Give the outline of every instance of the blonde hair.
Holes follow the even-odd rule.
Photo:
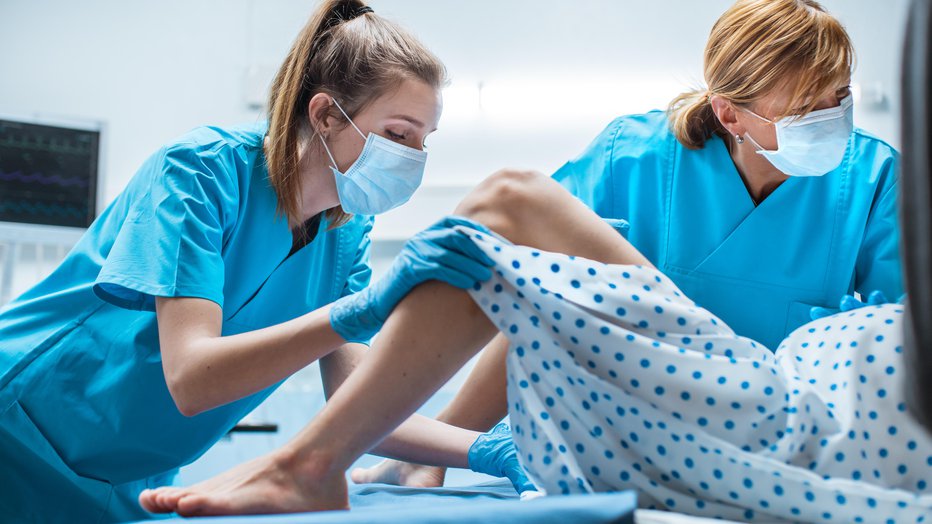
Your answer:
[[[268,144],[265,149],[269,178],[277,194],[279,214],[286,216],[293,225],[301,222],[299,202],[301,183],[298,171],[298,152],[302,139],[314,138],[317,134],[311,127],[308,114],[308,105],[314,94],[325,93],[336,98],[351,117],[377,98],[395,88],[406,79],[419,80],[438,89],[446,83],[446,70],[440,60],[416,39],[397,25],[377,15],[360,0],[324,0],[297,37],[271,85],[268,108]],[[352,218],[338,206],[326,212],[331,229],[343,224]],[[341,121],[346,119],[332,107],[332,116]]]
[[[700,149],[713,133],[727,134],[711,108],[710,95],[719,95],[738,105],[750,104],[783,85],[793,85],[793,91],[785,111],[810,112],[820,98],[837,89],[840,83],[849,78],[854,63],[854,51],[849,37],[842,24],[814,0],[739,0],[721,16],[713,27],[704,54],[704,78],[708,88],[682,93],[669,104],[668,113],[671,129],[681,144],[690,149]]]

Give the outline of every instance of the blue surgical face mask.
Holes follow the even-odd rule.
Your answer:
[[[423,177],[427,156],[426,152],[402,145],[371,132],[367,138],[334,99],[334,103],[364,140],[365,144],[358,158],[344,173],[340,173],[336,162],[322,136],[321,140],[332,164],[331,169],[335,177],[337,193],[343,210],[348,214],[370,215],[381,214],[407,202],[419,186]]]
[[[748,134],[745,135],[758,149],[757,153],[763,156],[780,171],[790,176],[803,177],[822,176],[834,170],[842,163],[849,138],[853,129],[853,104],[851,94],[840,101],[839,106],[811,112],[803,116],[792,116],[773,121],[746,109],[748,113],[774,125],[777,139],[777,151],[766,150]]]

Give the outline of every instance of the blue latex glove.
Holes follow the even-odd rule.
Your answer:
[[[816,307],[811,308],[810,313],[811,319],[815,320],[819,319],[842,312],[846,312],[872,305],[882,305],[890,302],[881,291],[877,290],[869,294],[866,302],[862,302],[852,295],[845,295],[840,301],[839,309]]]
[[[624,219],[604,218],[602,220],[612,227],[620,234],[627,239],[630,228],[630,223]]]
[[[429,280],[438,280],[462,289],[468,289],[491,277],[494,263],[467,235],[453,229],[457,224],[488,233],[488,228],[464,217],[448,216],[408,240],[384,277],[356,294],[345,296],[333,303],[329,316],[330,324],[339,335],[349,342],[367,342],[379,331],[393,309],[415,286]]]
[[[529,480],[523,467],[519,463],[510,428],[507,423],[500,423],[489,432],[481,435],[470,447],[468,453],[468,462],[471,470],[497,477],[506,477],[510,480],[518,494],[525,498],[528,492],[537,492],[537,488]]]

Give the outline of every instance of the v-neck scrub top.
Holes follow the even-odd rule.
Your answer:
[[[759,205],[754,205],[721,137],[712,136],[700,150],[687,149],[675,139],[664,111],[616,118],[577,159],[566,163],[553,177],[602,217],[624,219],[630,222],[629,241],[693,300],[727,322],[739,334],[761,342],[773,351],[787,334],[809,320],[812,306],[837,307],[842,296],[856,291],[865,294],[877,290],[894,299],[903,293],[898,247],[896,204],[896,168],[899,154],[889,145],[857,128],[852,133],[841,166],[821,177],[789,178]]]
[[[256,330],[292,319],[368,286],[371,218],[359,216],[331,231],[323,219],[312,242],[290,255],[294,238],[285,217],[276,214],[276,194],[269,181],[263,152],[264,124],[232,129],[198,128],[151,156],[112,204],[107,207],[54,273],[0,311],[0,485],[0,515],[42,520],[67,519],[85,521],[147,518],[134,499],[143,488],[169,482],[178,468],[195,460],[274,390],[275,386],[190,418],[181,414],[170,396],[163,373],[154,297],[195,297],[212,301],[223,307],[223,336]]]

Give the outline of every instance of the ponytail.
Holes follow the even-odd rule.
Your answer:
[[[712,136],[713,132],[723,130],[712,109],[708,91],[702,90],[693,90],[679,95],[671,102],[668,108],[668,118],[672,131],[679,142],[685,147],[691,149],[701,149],[706,141]]]

